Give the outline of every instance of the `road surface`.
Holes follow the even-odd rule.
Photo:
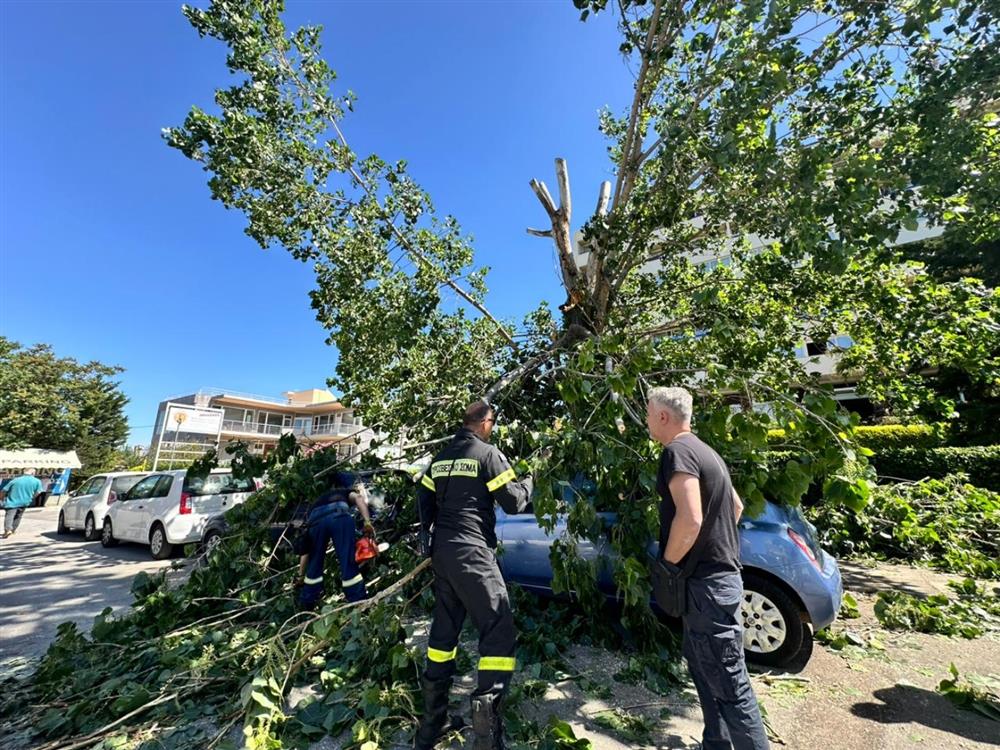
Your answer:
[[[80,531],[61,536],[55,533],[59,508],[27,508],[16,535],[0,540],[0,666],[14,658],[40,656],[53,638],[60,623],[71,620],[87,631],[95,618],[105,607],[120,608],[128,606],[132,600],[130,588],[133,577],[140,571],[152,572],[169,566],[171,561],[156,561],[151,558],[148,547],[126,544],[105,550],[99,542],[85,542]]]

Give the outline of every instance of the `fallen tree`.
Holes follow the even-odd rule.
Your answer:
[[[554,548],[555,586],[595,606],[594,569],[573,555],[577,540],[603,533],[597,511],[618,511],[616,582],[625,600],[624,620],[658,650],[671,639],[650,616],[644,547],[655,526],[654,451],[646,436],[643,393],[650,383],[686,384],[698,394],[697,430],[726,456],[751,515],[769,498],[795,505],[814,482],[822,484],[827,502],[859,509],[867,499],[870,473],[850,437],[858,418],[839,409],[832,392],[794,356],[795,347],[847,335],[854,344],[840,356],[865,393],[897,409],[950,414],[951,405],[926,385],[922,373],[947,365],[987,384],[998,378],[998,295],[973,280],[938,282],[921,268],[885,254],[885,245],[919,220],[955,225],[972,243],[998,232],[997,7],[986,2],[958,2],[947,7],[906,3],[676,3],[623,0],[617,5],[623,50],[638,70],[633,102],[623,117],[602,116],[616,168],[614,185],[596,186],[596,207],[575,236],[568,165],[557,159],[558,204],[542,181],[531,181],[550,226],[529,231],[555,243],[566,298],[555,312],[543,302],[521,322],[499,320],[487,307],[486,275],[455,218],[440,217],[403,162],[358,154],[350,147],[344,122],[355,101],[321,56],[319,28],[286,29],[272,0],[218,0],[205,9],[183,9],[197,32],[226,44],[233,85],[217,91],[214,111],[193,108],[182,126],[165,130],[166,141],[206,169],[213,197],[247,215],[247,233],[264,247],[280,246],[317,269],[312,304],[340,355],[333,383],[381,433],[419,443],[447,435],[465,403],[484,394],[500,404],[506,417],[497,438],[537,476],[536,514],[545,525],[566,513],[567,531]],[[306,458],[285,455],[267,487],[234,519],[235,537],[179,590],[151,584],[130,616],[99,621],[90,639],[66,627],[31,681],[13,689],[22,727],[59,738],[51,748],[82,746],[113,734],[180,747],[215,747],[241,719],[250,748],[275,748],[351,727],[353,743],[371,748],[413,722],[418,652],[408,644],[407,618],[420,598],[416,559],[404,542],[382,562],[365,611],[343,608],[334,594],[318,617],[296,613],[264,527],[318,490],[315,477],[334,460],[321,452]],[[519,739],[536,747],[580,746],[565,726],[533,727],[520,722]],[[292,684],[319,680],[325,696],[298,711],[285,704]],[[579,471],[595,481],[597,494],[567,505],[561,488]],[[585,625],[541,619],[526,646]],[[784,429],[782,465],[767,463],[768,431]],[[577,1],[583,15],[606,11],[604,0]]]

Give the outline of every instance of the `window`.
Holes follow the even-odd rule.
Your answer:
[[[826,342],[813,342],[811,341],[806,344],[807,355],[812,356],[817,356],[825,354],[827,351],[827,346]]]
[[[201,496],[217,494],[226,494],[238,492],[250,492],[255,489],[253,479],[241,478],[236,478],[230,473],[213,473],[205,477],[185,478],[184,492],[196,496]]]
[[[153,475],[139,481],[129,492],[127,499],[131,500],[136,499],[145,499],[151,497],[162,475]]]
[[[159,479],[151,496],[155,498],[167,497],[171,488],[173,477],[169,475],[162,475]]]
[[[103,485],[107,478],[103,476],[98,476],[90,479],[82,486],[78,492],[79,495],[89,495],[98,493],[102,489]]]
[[[111,489],[119,496],[132,489],[137,483],[144,478],[141,476],[121,476],[113,479]]]

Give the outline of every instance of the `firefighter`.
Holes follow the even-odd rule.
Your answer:
[[[352,602],[367,598],[366,586],[355,558],[356,524],[350,510],[351,503],[357,508],[364,522],[364,534],[374,540],[374,530],[371,522],[365,487],[351,473],[337,472],[333,477],[331,489],[319,497],[308,513],[299,570],[299,604],[304,609],[314,609],[324,592],[324,574],[326,550],[331,541],[339,561],[343,591],[347,601]]]
[[[421,680],[425,709],[414,743],[416,750],[430,750],[445,732],[449,691],[455,670],[456,645],[467,613],[479,632],[478,687],[471,697],[475,750],[496,750],[504,747],[501,705],[515,666],[515,628],[506,587],[496,561],[495,502],[510,514],[524,512],[533,490],[530,474],[519,480],[504,455],[488,442],[496,420],[495,411],[486,401],[476,401],[466,409],[461,430],[433,460],[418,489],[422,545],[431,556],[434,575],[435,608],[428,642],[427,665]]]

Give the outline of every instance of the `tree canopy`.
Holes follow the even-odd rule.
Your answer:
[[[72,358],[57,356],[49,345],[40,344],[27,348],[0,335],[0,448],[31,447],[58,450],[75,450],[83,466],[83,473],[105,470],[127,440],[128,428],[124,408],[128,401],[115,378],[123,369],[95,361],[81,363]]]
[[[581,17],[615,12],[621,33],[621,53],[637,74],[628,111],[601,116],[616,181],[595,188],[598,208],[575,226],[568,166],[557,158],[558,204],[542,181],[530,181],[550,226],[527,231],[556,243],[566,296],[556,313],[544,300],[522,322],[497,320],[486,308],[487,278],[456,218],[440,216],[403,161],[354,152],[346,128],[356,100],[321,55],[319,27],[286,30],[278,1],[218,0],[205,9],[184,7],[197,32],[226,44],[233,84],[218,90],[212,110],[193,107],[182,126],[165,129],[166,142],[205,167],[213,197],[248,216],[246,232],[264,247],[278,245],[317,269],[312,304],[341,356],[332,382],[382,431],[434,438],[449,430],[464,402],[483,395],[502,404],[506,425],[498,438],[537,470],[536,514],[551,523],[559,512],[569,512],[569,539],[601,533],[596,511],[610,506],[629,516],[631,537],[615,540],[621,551],[639,554],[652,525],[654,452],[643,423],[644,391],[651,384],[683,384],[695,389],[697,429],[728,458],[751,514],[768,498],[794,503],[819,482],[828,500],[862,506],[872,474],[850,442],[856,418],[839,408],[831,389],[793,352],[804,343],[850,337],[838,361],[864,394],[895,409],[952,416],[955,404],[928,384],[925,374],[943,368],[960,371],[974,383],[995,384],[1000,374],[1000,295],[973,279],[940,279],[886,247],[921,218],[975,244],[998,236],[1000,8],[996,2],[884,2],[779,0],[763,3],[574,0]],[[597,496],[567,508],[559,484],[579,471],[596,480]],[[767,455],[767,430],[785,429],[782,459]],[[631,572],[623,563],[616,579],[624,586]]]

